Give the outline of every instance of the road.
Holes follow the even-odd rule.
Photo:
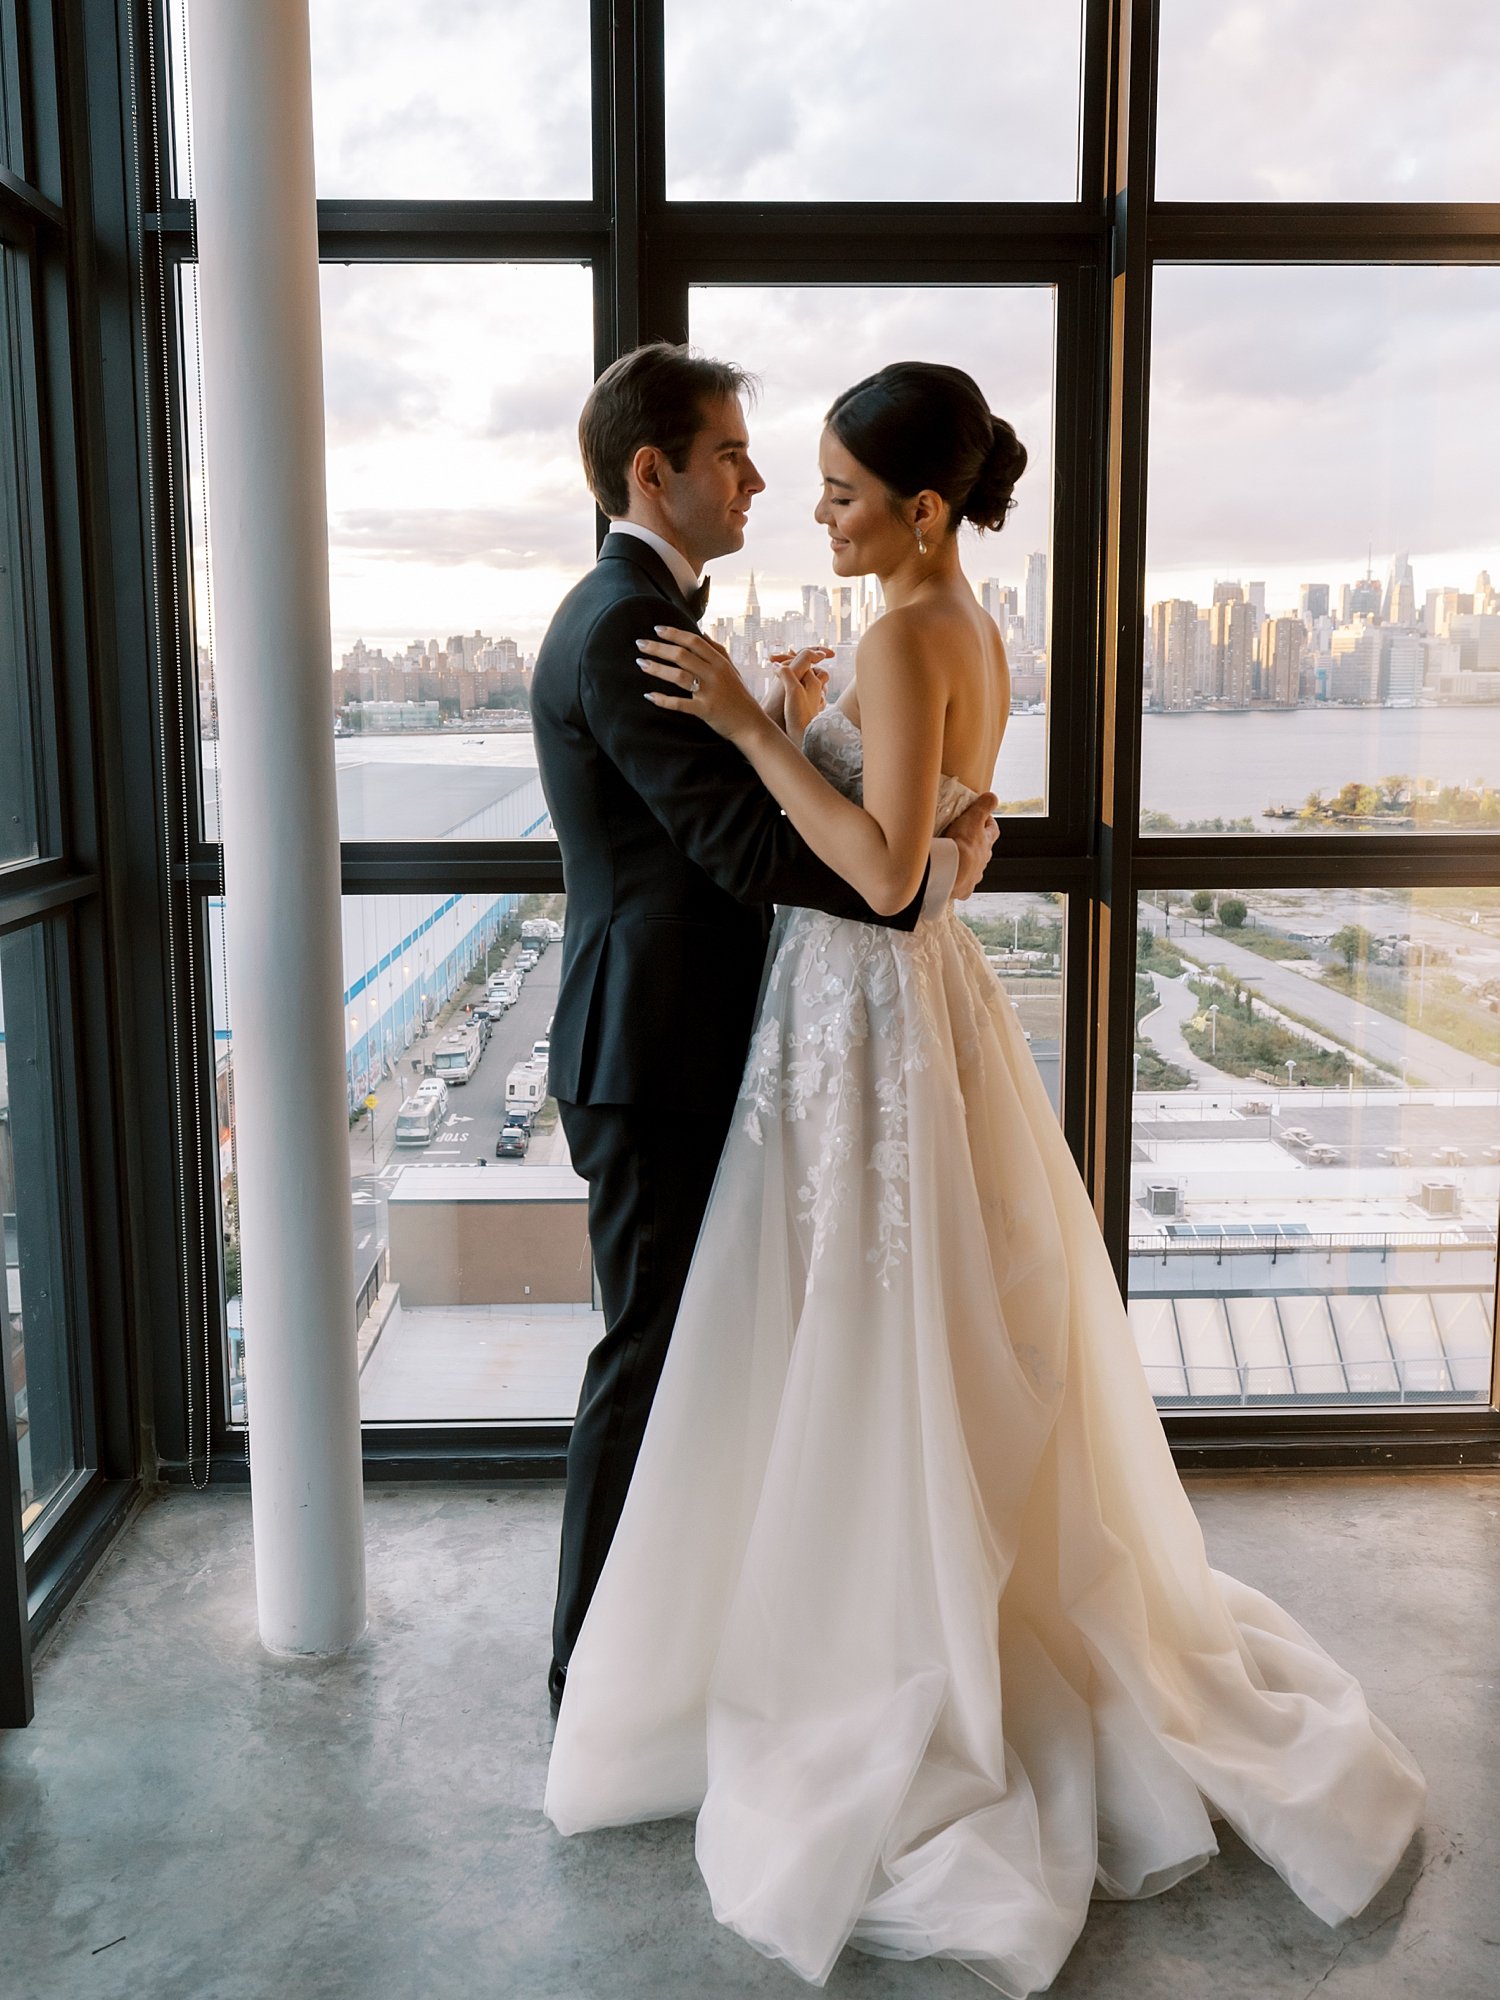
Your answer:
[[[373,1131],[368,1116],[350,1131],[350,1161],[355,1243],[355,1282],[357,1290],[388,1237],[386,1194],[397,1176],[409,1165],[473,1164],[482,1157],[503,1174],[510,1163],[494,1159],[495,1142],[505,1117],[506,1080],[512,1067],[529,1057],[535,1041],[544,1036],[555,1007],[561,967],[561,946],[552,944],[523,983],[518,1003],[496,1023],[475,1075],[467,1084],[450,1087],[448,1117],[426,1148],[394,1147],[394,1124],[401,1101],[411,1093],[438,1040],[462,1014],[463,1001],[479,1002],[483,987],[482,970],[477,983],[404,1054],[399,1074],[379,1085]],[[534,1135],[530,1159],[567,1159],[560,1127]]]
[[[1205,965],[1220,964],[1269,1000],[1355,1050],[1389,1066],[1399,1077],[1405,1069],[1414,1084],[1437,1090],[1500,1089],[1500,1065],[1468,1054],[1414,1027],[1408,1026],[1308,977],[1219,936],[1182,936],[1181,919],[1171,938]],[[1163,913],[1143,899],[1138,920],[1163,935]]]

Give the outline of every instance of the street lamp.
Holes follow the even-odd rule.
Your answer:
[[[1018,954],[1019,914],[1013,913],[1013,956]]]
[[[1219,1010],[1218,1003],[1211,1003],[1208,1010],[1211,1032],[1211,1054],[1216,1055],[1216,1018]]]
[[[1296,1065],[1296,1059],[1286,1059],[1285,1065],[1288,1073],[1288,1087],[1291,1088],[1293,1083],[1293,1075]]]

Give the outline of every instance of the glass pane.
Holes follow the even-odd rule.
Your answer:
[[[4,1330],[15,1397],[19,1446],[23,1527],[32,1537],[49,1503],[67,1485],[79,1464],[75,1425],[73,1379],[62,1280],[59,1168],[56,1160],[43,939],[39,930],[29,929],[0,938],[0,1220],[4,1241]]]
[[[1064,998],[1066,987],[1067,899],[1061,892],[1017,892],[978,895],[958,906],[961,919],[976,933],[1015,1011],[1055,1113],[1061,1115],[1063,1063]]]
[[[1500,455],[1500,268],[1163,268],[1155,274],[1149,482],[1145,717],[1142,774],[1143,831],[1298,833],[1500,830],[1500,490],[1492,474]]]
[[[775,0],[744,10],[710,0],[665,0],[668,197],[685,200],[912,201],[1072,200],[1076,197],[1082,8],[1065,0],[1040,8],[1014,0],[969,0],[924,18],[903,0],[866,0],[856,16]]]
[[[1493,79],[1500,62],[1500,19],[1489,0],[1365,0],[1357,7],[1310,6],[1303,0],[1161,0],[1156,192],[1165,199],[1268,201],[1494,201],[1500,198],[1500,125],[1494,117]]]
[[[1130,1284],[1132,1322],[1160,1403],[1488,1401],[1491,1380],[1500,1175],[1500,890],[1252,890],[1145,895],[1138,904],[1136,1061],[1131,1175]]]
[[[0,252],[0,355],[3,359],[3,376],[0,380],[0,867],[38,854],[36,778],[28,636],[26,576],[21,528],[26,407],[18,345],[26,320],[16,287],[21,274],[14,252]]]
[[[559,600],[594,557],[594,513],[578,457],[576,420],[594,378],[590,272],[578,266],[364,266],[323,268],[323,293],[333,658],[329,718],[337,739],[341,830],[344,840],[514,839],[549,835],[529,726],[529,685],[537,647]],[[217,839],[217,721],[200,614],[200,669],[206,833]],[[189,456],[197,466],[192,273],[183,296]]]
[[[558,987],[565,906],[562,896],[348,896],[343,919],[350,1169],[355,1245],[350,1302],[359,1340],[362,1415],[367,1422],[571,1421],[587,1353],[601,1333],[587,1241],[585,1186],[573,1172],[547,1082],[545,1046]],[[239,1295],[240,1250],[234,1196],[232,1043],[224,994],[221,906],[211,906],[231,1420],[244,1417],[243,1328]]]
[[[515,0],[311,0],[316,189],[322,198],[485,199],[588,199],[591,193],[589,0],[551,0],[543,9]],[[171,0],[175,120],[178,191],[189,193],[185,116],[184,0]]]
[[[851,670],[857,638],[879,609],[873,578],[836,584],[829,565],[826,533],[812,518],[819,495],[817,449],[825,412],[839,391],[895,359],[914,358],[960,366],[974,376],[996,412],[1011,421],[1030,455],[1011,516],[999,537],[963,530],[965,571],[1003,631],[1012,673],[1012,712],[994,778],[1003,813],[1034,814],[1045,810],[1050,539],[1052,487],[1054,304],[1052,288],[739,286],[694,288],[690,293],[691,337],[701,348],[737,361],[759,375],[763,391],[749,414],[752,455],[768,486],[754,501],[745,551],[714,565],[710,630],[753,672],[767,653],[788,645],[826,641],[837,646],[831,688]]]

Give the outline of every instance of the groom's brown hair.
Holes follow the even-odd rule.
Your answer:
[[[602,512],[611,518],[626,515],[630,505],[629,468],[637,451],[649,445],[662,451],[674,469],[680,472],[705,419],[705,404],[719,397],[744,394],[754,386],[754,379],[736,365],[696,353],[687,346],[658,341],[638,347],[612,364],[598,378],[584,406],[579,423],[579,441],[587,482]]]

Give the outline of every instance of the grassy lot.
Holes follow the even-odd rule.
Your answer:
[[[1259,1071],[1276,1078],[1288,1060],[1295,1060],[1297,1080],[1312,1085],[1332,1087],[1346,1084],[1351,1066],[1345,1051],[1327,1049],[1256,1013],[1254,996],[1207,979],[1193,979],[1191,988],[1203,1003],[1203,1010],[1183,1026],[1184,1039],[1200,1058],[1231,1075],[1249,1076]],[[1211,1024],[1206,1008],[1216,1002],[1219,1009],[1216,1026]],[[1355,1073],[1368,1078],[1370,1073],[1358,1064]]]
[[[1337,966],[1324,973],[1322,983],[1407,1025],[1415,1027],[1463,1053],[1494,1063],[1500,1053],[1500,1017],[1466,997],[1462,983],[1451,974],[1428,971],[1418,1019],[1418,978],[1409,969],[1392,977],[1369,965]]]
[[[1267,930],[1247,926],[1234,929],[1217,924],[1207,926],[1206,936],[1222,938],[1270,960],[1305,959],[1317,955],[1310,947],[1296,943]]]

